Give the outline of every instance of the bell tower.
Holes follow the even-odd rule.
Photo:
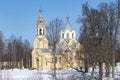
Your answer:
[[[48,41],[46,37],[46,27],[43,16],[42,15],[42,10],[40,10],[40,14],[37,21],[36,28],[36,33],[34,43],[34,48],[37,49],[44,48],[48,48]]]
[[[40,10],[40,15],[37,21],[36,28],[36,36],[38,36],[42,37],[46,35],[46,27],[44,21],[44,19],[42,15],[42,10]]]

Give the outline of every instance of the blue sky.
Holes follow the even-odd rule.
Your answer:
[[[35,26],[39,15],[39,11],[40,7],[42,7],[43,13],[44,18],[46,25],[48,24],[50,20],[52,20],[56,18],[58,18],[66,22],[66,17],[68,14],[70,18],[70,22],[72,26],[77,32],[77,36],[78,36],[79,30],[79,26],[76,22],[77,19],[80,14],[81,16],[81,8],[82,4],[86,1],[88,1],[89,5],[92,7],[97,7],[97,5],[101,2],[108,2],[106,3],[113,1],[117,1],[115,0],[0,0],[0,31],[2,31],[4,35],[5,39],[9,38],[12,34],[18,37],[21,36],[22,36],[23,40],[26,39],[28,39],[33,46],[33,42],[35,35]]]

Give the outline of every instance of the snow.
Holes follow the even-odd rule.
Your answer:
[[[54,80],[52,75],[53,73],[53,71],[45,70],[40,70],[34,69],[36,70],[22,69],[15,69],[11,70],[13,69],[10,69],[6,70],[1,70],[0,73],[0,80]],[[56,70],[57,78],[57,80],[83,80],[83,76],[82,72],[77,72],[76,70],[70,69],[68,70]],[[117,65],[115,69],[115,78],[112,78],[112,75],[110,74],[111,76],[108,78],[105,77],[105,69],[103,70],[104,74],[103,76],[103,80],[120,80],[120,63],[117,63]],[[98,71],[99,67],[97,65],[96,67],[94,77],[94,78],[98,78],[99,74],[98,73],[99,69]],[[89,72],[87,73],[86,74],[87,78],[89,78],[91,74],[92,68],[89,68]],[[110,72],[111,74],[111,71]]]

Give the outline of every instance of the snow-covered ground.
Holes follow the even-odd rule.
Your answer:
[[[1,70],[0,73],[0,80],[54,80],[52,78],[53,71],[43,70],[45,71],[37,70],[22,69],[10,69],[8,70]],[[74,71],[76,70],[58,70],[56,71],[57,75],[57,80],[84,80],[83,78],[83,74],[80,72]],[[115,69],[115,78],[113,79],[112,77],[108,78],[107,78],[103,76],[103,80],[120,80],[120,63],[118,63]],[[95,70],[95,72],[94,77],[98,77],[98,66]],[[89,68],[89,72],[87,73],[86,74],[86,75],[88,79],[91,73],[91,68]]]
[[[2,80],[54,80],[52,79],[53,77],[52,78],[53,71],[44,70],[44,71],[39,70],[35,70],[23,69],[13,69],[15,70],[9,69],[11,70],[2,70],[1,72]],[[64,80],[62,78],[70,80],[76,80],[71,78],[77,78],[78,74],[80,76],[82,76],[81,73],[74,70],[66,70],[62,71],[64,70],[58,71],[57,69],[56,74],[57,72],[57,78],[60,80]]]

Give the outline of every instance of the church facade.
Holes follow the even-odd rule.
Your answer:
[[[76,37],[76,31],[72,28],[70,23],[69,21],[69,17],[65,18],[67,19],[66,23],[64,27],[60,32],[60,41],[55,45],[57,46],[55,55],[53,55],[53,53],[48,44],[48,41],[46,35],[47,31],[46,33],[46,27],[43,16],[42,15],[42,11],[40,11],[40,15],[37,21],[36,28],[36,33],[34,41],[34,48],[32,52],[32,68],[35,68],[43,70],[53,70],[54,68],[54,67],[59,70],[66,70],[72,68],[76,68],[83,67],[84,65],[84,61],[80,60],[79,60],[75,57],[79,54],[78,51],[79,51],[81,47],[79,43],[77,42]],[[54,65],[55,62],[55,67]]]

